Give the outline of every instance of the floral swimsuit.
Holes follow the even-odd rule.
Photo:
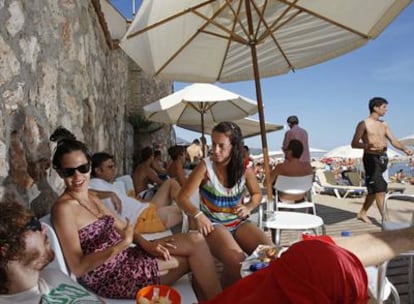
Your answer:
[[[78,282],[98,295],[109,298],[135,298],[137,291],[141,288],[153,284],[159,284],[158,265],[155,259],[149,255],[138,246],[127,248],[101,265],[78,278]],[[94,222],[82,228],[78,231],[82,250],[85,255],[95,252],[101,251],[116,244],[121,241],[121,237],[114,227],[114,217],[105,215]]]

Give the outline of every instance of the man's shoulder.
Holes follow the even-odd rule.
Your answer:
[[[40,303],[61,303],[65,302],[69,298],[73,299],[71,303],[102,303],[96,296],[88,291],[76,282],[64,274],[60,270],[53,268],[47,268],[41,271],[39,280],[37,284],[31,288],[20,293],[9,295],[0,295],[0,303],[8,304],[17,303],[23,304]],[[73,298],[75,294],[77,298]]]
[[[71,278],[63,273],[59,270],[54,268],[45,268],[40,274],[39,289],[41,294],[43,294],[42,298],[45,299],[44,303],[57,303],[68,298],[76,294],[76,299],[72,299],[74,303],[102,303],[97,297]]]
[[[98,177],[91,177],[90,180],[90,182],[97,183],[107,183],[111,184],[110,183],[103,179]]]
[[[144,164],[141,164],[137,166],[134,172],[135,176],[142,179],[144,179],[151,173],[156,171],[151,167]]]
[[[299,126],[297,126],[297,131],[302,133],[307,134],[307,130]]]
[[[73,281],[70,277],[66,275],[61,271],[59,269],[50,267],[47,267],[41,271],[40,274],[40,278],[44,280],[45,282],[49,284],[57,282],[63,282],[71,284],[74,283],[74,284],[78,284],[77,282]]]
[[[276,165],[272,171],[273,174],[282,174],[283,171],[286,165],[284,163],[280,163]]]
[[[113,184],[108,182],[103,179],[96,177],[92,177],[90,180],[89,184],[89,188],[92,189],[102,187],[102,186],[109,187],[113,186]]]

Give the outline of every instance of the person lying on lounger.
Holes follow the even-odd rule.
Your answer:
[[[135,198],[128,195],[122,182],[121,187],[118,187],[119,183],[114,183],[116,174],[116,170],[114,160],[111,154],[104,152],[99,152],[92,155],[91,162],[92,167],[91,172],[92,177],[89,184],[89,189],[93,191],[104,203],[109,209],[117,213],[122,219],[129,218],[132,224],[139,233],[145,233],[160,232],[175,226],[182,222],[182,213],[180,208],[172,204],[181,188],[175,180],[171,179],[164,182],[153,197],[151,198],[151,202],[143,202]]]
[[[45,269],[53,260],[55,255],[47,238],[47,228],[40,223],[38,219],[34,217],[33,213],[22,205],[14,201],[2,201],[0,205],[0,303],[4,304],[65,303],[70,299],[72,303],[104,303],[95,295],[90,292],[59,270],[53,268]]]

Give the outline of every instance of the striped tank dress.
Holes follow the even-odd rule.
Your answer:
[[[219,180],[213,169],[213,163],[210,158],[203,158],[207,169],[206,175],[206,179],[200,187],[200,208],[213,224],[221,224],[228,228],[231,231],[237,228],[244,219],[239,218],[236,214],[233,213],[233,208],[238,204],[243,201],[246,187],[245,184],[245,177],[243,176],[239,184],[237,184],[231,188],[224,187]]]

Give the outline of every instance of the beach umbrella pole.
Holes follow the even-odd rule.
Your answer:
[[[268,150],[267,139],[266,134],[264,113],[262,96],[260,80],[260,76],[258,66],[257,54],[256,47],[256,41],[250,41],[250,46],[255,86],[258,109],[261,138],[264,161],[265,179],[265,186],[266,190],[268,207],[270,207],[272,202],[272,187],[270,181],[270,170]],[[251,11],[250,4],[250,0],[245,0],[246,14],[247,15],[248,27],[250,37],[254,37],[254,32]]]
[[[202,153],[203,157],[206,157],[205,152],[205,139],[204,135],[205,137],[204,130],[204,108],[201,112],[201,123],[202,139]]]

